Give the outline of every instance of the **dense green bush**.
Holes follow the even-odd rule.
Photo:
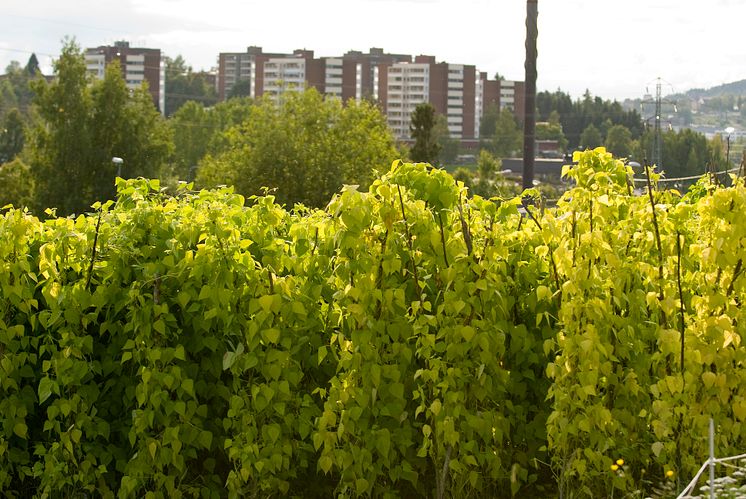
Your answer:
[[[244,198],[226,189],[165,195],[157,181],[119,179],[117,203],[96,204],[90,215],[42,220],[15,209],[0,215],[0,488],[7,496],[198,497],[310,496],[443,497],[550,497],[562,492],[605,498],[616,490],[648,489],[673,469],[680,476],[693,472],[706,455],[706,422],[711,415],[718,425],[718,455],[744,446],[746,405],[741,338],[744,258],[746,189],[741,181],[729,188],[716,188],[704,180],[682,198],[672,191],[634,197],[627,185],[628,168],[601,149],[580,154],[578,166],[565,172],[576,184],[550,212],[531,206],[519,214],[520,200],[472,198],[444,172],[422,164],[396,164],[364,193],[348,186],[322,210],[284,210],[271,196]],[[625,466],[608,469],[619,458]]]

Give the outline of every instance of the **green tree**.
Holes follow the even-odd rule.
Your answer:
[[[440,153],[438,159],[442,164],[453,164],[458,156],[460,145],[460,141],[456,138],[451,137],[448,127],[446,115],[437,114],[436,117],[436,123],[433,132],[437,142],[440,146]]]
[[[26,66],[23,68],[19,62],[13,61],[6,67],[4,76],[0,82],[0,118],[14,108],[20,110],[25,119],[29,114],[33,97],[33,93],[30,86],[31,82],[41,77],[36,56],[32,53]]]
[[[172,151],[170,135],[163,119],[155,108],[145,87],[137,89],[131,94],[124,83],[119,66],[115,63],[107,67],[104,79],[90,85],[84,59],[79,47],[74,41],[67,41],[63,47],[61,55],[54,65],[56,78],[50,84],[42,79],[33,82],[39,116],[39,121],[29,132],[26,155],[36,183],[37,207],[56,207],[60,214],[79,213],[85,210],[95,201],[113,197],[115,171],[111,162],[113,155],[124,159],[122,174],[127,177],[142,176],[154,177],[159,175]]]
[[[7,113],[0,128],[0,164],[9,162],[15,158],[20,153],[23,148],[25,137],[25,132],[23,118],[19,110],[15,108]]]
[[[25,67],[25,73],[31,77],[34,77],[41,74],[39,63],[35,53],[32,53]]]
[[[617,157],[629,158],[632,150],[632,136],[630,130],[623,125],[613,125],[608,130],[606,135],[605,148]]]
[[[179,55],[174,59],[166,58],[165,79],[166,79],[165,112],[166,116],[170,116],[188,101],[192,100],[200,102],[206,106],[212,105],[218,102],[214,87],[209,84],[204,73],[192,71],[192,67],[187,65],[183,57]]]
[[[484,110],[480,120],[479,131],[480,137],[482,140],[493,137],[495,135],[497,127],[497,123],[499,116],[499,110],[496,103],[491,102]]]
[[[563,132],[561,124],[558,121],[540,122],[536,123],[535,132],[535,136],[537,140],[557,140],[559,151],[565,151],[568,142]]]
[[[224,132],[229,128],[243,122],[247,117],[254,102],[247,98],[234,98],[217,104],[210,108],[205,108],[201,103],[194,101],[188,101],[169,118],[168,123],[173,132],[175,150],[174,157],[174,174],[177,178],[189,181],[194,180],[198,164],[208,153],[215,154],[229,147],[230,143],[226,141]]]
[[[589,124],[583,131],[580,137],[580,147],[584,149],[592,149],[597,147],[602,144],[602,137],[600,131],[593,124]]]
[[[251,82],[248,80],[240,80],[233,85],[230,90],[228,94],[228,99],[231,99],[239,97],[249,97],[251,94]]]
[[[682,129],[678,132],[669,131],[662,134],[663,153],[662,157],[663,161],[662,170],[670,177],[681,177],[705,174],[708,164],[714,160],[716,164],[722,165],[721,158],[716,151],[720,148],[709,143],[704,135],[689,129]],[[638,141],[633,141],[631,147],[631,154],[640,164],[651,159],[654,133],[648,129]]]
[[[452,176],[456,182],[463,182],[464,186],[471,190],[473,186],[474,180],[475,175],[473,170],[469,168],[461,166],[457,168],[453,171]]]
[[[598,97],[593,97],[590,92],[586,91],[581,99],[573,101],[569,95],[558,89],[554,92],[538,92],[537,99],[538,120],[547,120],[554,110],[558,113],[563,132],[568,140],[568,146],[573,149],[580,146],[582,132],[592,123],[600,132],[603,138],[610,127],[618,124],[623,125],[629,129],[633,139],[638,139],[642,133],[641,118],[638,112],[633,110],[625,110],[619,102],[604,100]]]
[[[477,175],[472,187],[475,194],[485,197],[491,197],[496,193],[495,186],[495,180],[496,174],[501,170],[501,160],[496,158],[486,150],[481,149],[477,161]]]
[[[0,207],[10,204],[17,208],[26,207],[32,207],[34,198],[34,181],[29,166],[24,163],[18,158],[9,162],[0,164]]]
[[[431,103],[422,103],[417,105],[414,112],[412,113],[410,125],[411,137],[415,141],[410,151],[411,161],[420,162],[424,162],[434,164],[438,158],[441,148],[434,133],[436,123],[435,110]]]
[[[486,149],[495,156],[501,158],[512,156],[521,146],[522,135],[517,122],[512,112],[508,110],[502,110],[497,113],[494,125],[494,131],[492,135],[480,136],[480,143],[482,148]],[[488,132],[492,127],[490,123],[485,123]]]
[[[344,184],[368,185],[372,178],[373,170],[386,168],[397,155],[393,137],[379,109],[367,102],[350,102],[345,106],[337,99],[324,99],[314,88],[301,92],[289,92],[279,105],[266,98],[249,108],[245,120],[223,132],[220,146],[214,154],[209,154],[199,165],[197,181],[201,186],[234,185],[237,191],[245,195],[260,194],[264,187],[277,189],[275,195],[279,202],[290,205],[297,203],[318,207],[326,205],[331,197]]]

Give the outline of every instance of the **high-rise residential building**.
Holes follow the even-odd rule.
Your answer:
[[[324,93],[326,78],[324,59],[315,59],[313,51],[297,50],[291,55],[269,58],[263,64],[263,86],[261,92],[257,91],[256,96],[266,94],[274,99],[279,98],[285,91],[296,91],[311,87],[316,88],[319,92]]]
[[[145,80],[154,103],[163,114],[165,107],[165,65],[159,49],[130,47],[129,42],[125,41],[116,41],[113,46],[102,46],[87,49],[85,53],[85,61],[88,72],[97,78],[103,79],[106,65],[115,60],[119,62],[127,87],[133,89],[141,86]]]
[[[414,58],[410,55],[385,53],[382,48],[371,48],[368,53],[349,51],[340,57],[315,58],[313,50],[296,50],[291,54],[264,53],[260,47],[249,47],[245,53],[223,53],[219,54],[218,91],[219,99],[226,99],[235,84],[241,81],[249,82],[249,96],[258,97],[267,94],[278,99],[284,92],[312,87],[327,95],[340,98],[344,101],[370,99],[378,102],[395,136],[401,140],[409,140],[411,114],[419,103],[430,102],[438,114],[444,114],[451,137],[472,142],[479,138],[480,121],[486,107],[494,103],[502,109],[510,109],[521,121],[523,109],[523,82],[488,79],[486,73],[481,73],[472,65],[437,62],[434,56],[420,55]]]
[[[221,100],[227,99],[234,85],[240,81],[250,81],[250,97],[259,97],[267,91],[273,94],[293,88],[303,88],[297,75],[304,74],[304,86],[317,88],[320,92],[340,97],[344,102],[350,98],[358,100],[365,98],[376,99],[379,93],[379,82],[378,78],[380,67],[401,61],[411,61],[411,56],[400,54],[386,54],[379,48],[371,48],[367,54],[359,51],[350,51],[341,57],[315,58],[313,50],[295,50],[292,54],[272,53],[264,53],[261,47],[249,46],[246,52],[230,52],[220,53],[218,59],[218,95]],[[264,66],[271,60],[270,70],[265,71]],[[288,72],[288,78],[283,78],[280,70]],[[267,83],[264,79],[265,73],[270,76]],[[291,59],[294,61],[283,61],[279,59]]]
[[[493,103],[501,110],[507,110],[512,112],[519,122],[523,122],[525,99],[525,89],[524,82],[500,79],[494,80],[489,80],[486,73],[482,72],[479,76],[480,83],[478,87],[480,94],[477,99],[482,107],[481,114],[487,106]]]
[[[468,139],[475,139],[476,107],[476,71],[474,66],[436,62],[434,56],[417,56],[414,63],[396,63],[387,68],[387,78],[385,110],[389,124],[398,139],[406,139],[410,137],[409,123],[411,115],[417,105],[427,102],[432,104],[436,112],[445,116],[450,134],[453,138]]]
[[[251,46],[244,52],[230,52],[220,53],[218,59],[217,91],[219,100],[225,100],[230,94],[235,84],[239,82],[249,82],[248,96],[257,97],[263,95],[264,63],[269,59],[274,58],[289,57],[289,54],[271,53],[264,53],[261,47]]]
[[[354,99],[358,100],[365,99],[381,100],[385,95],[381,85],[381,73],[386,71],[387,67],[393,64],[412,61],[411,55],[385,53],[382,48],[369,48],[369,53],[363,53],[359,51],[349,51],[343,55],[343,100]]]
[[[396,63],[387,68],[386,106],[385,112],[389,126],[397,138],[410,138],[410,118],[417,105],[430,101],[430,63]]]

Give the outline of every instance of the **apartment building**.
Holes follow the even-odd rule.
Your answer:
[[[272,95],[278,95],[291,88],[313,87],[324,93],[338,97],[345,101],[349,99],[377,99],[379,95],[379,67],[402,61],[411,62],[411,56],[400,54],[387,54],[380,48],[371,48],[368,53],[357,51],[349,51],[341,57],[329,57],[315,58],[313,50],[295,50],[292,54],[272,53],[264,53],[261,47],[249,46],[246,52],[230,52],[220,53],[218,59],[218,74],[217,85],[219,98],[223,100],[228,97],[233,86],[240,81],[250,81],[250,97],[259,97],[267,91]],[[270,67],[266,72],[264,68],[268,62]],[[266,73],[268,81],[263,80]]]
[[[220,53],[218,59],[217,92],[220,100],[227,99],[235,84],[242,81],[248,81],[250,86],[249,97],[257,97],[263,95],[264,85],[264,63],[270,59],[289,57],[293,54],[271,53],[264,53],[262,47],[254,46],[249,46],[245,52],[230,52]]]
[[[349,51],[342,56],[344,73],[343,82],[343,100],[353,99],[357,100],[370,99],[381,101],[385,96],[385,85],[382,86],[387,66],[401,62],[412,62],[412,55],[385,53],[382,48],[373,47],[366,53],[358,51]]]
[[[463,139],[473,139],[478,128],[478,119],[481,114],[477,114],[476,70],[474,66],[457,64],[436,63],[434,56],[417,56],[414,63],[401,62],[391,65],[386,70],[386,95],[384,108],[389,125],[398,139],[406,139],[410,138],[409,119],[417,105],[427,102],[432,104],[436,112],[445,116],[451,137]]]
[[[463,140],[475,140],[479,138],[479,124],[484,111],[493,101],[502,109],[510,109],[522,121],[524,99],[522,82],[491,80],[472,65],[437,62],[434,56],[385,53],[382,48],[370,48],[368,53],[349,51],[342,56],[316,58],[311,50],[296,50],[291,54],[267,54],[259,47],[249,47],[245,53],[223,53],[219,54],[218,92],[220,99],[226,99],[233,85],[240,81],[250,81],[250,96],[257,97],[266,94],[277,100],[284,92],[312,87],[327,95],[339,98],[343,101],[369,99],[377,101],[385,114],[389,125],[398,139],[407,141],[410,137],[410,118],[417,105],[426,102],[431,103],[437,112],[445,116],[451,136]]]
[[[263,64],[263,84],[261,89],[256,92],[257,96],[267,94],[273,99],[279,99],[284,92],[302,90],[306,88],[315,88],[321,93],[325,93],[326,75],[325,66],[326,60],[314,58],[314,52],[306,50],[297,50],[291,55],[269,58]]]
[[[487,74],[483,72],[479,74],[477,100],[480,107],[479,115],[480,117],[486,107],[492,103],[496,104],[500,110],[507,110],[512,112],[519,122],[523,121],[525,110],[525,84],[521,81],[514,81],[501,79],[495,80],[488,79]]]
[[[385,112],[389,126],[397,138],[410,138],[410,118],[417,105],[430,101],[430,63],[396,63],[387,68],[386,106]]]
[[[129,41],[116,41],[113,46],[101,46],[94,48],[88,48],[85,53],[85,61],[88,72],[98,79],[104,79],[105,67],[114,60],[118,60],[127,86],[132,89],[138,88],[145,80],[148,84],[148,89],[157,108],[163,113],[165,109],[165,64],[159,49],[129,47]]]

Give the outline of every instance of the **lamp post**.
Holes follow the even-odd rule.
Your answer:
[[[123,159],[119,157],[113,157],[111,161],[117,166],[117,177],[121,177],[121,168],[123,163]]]

